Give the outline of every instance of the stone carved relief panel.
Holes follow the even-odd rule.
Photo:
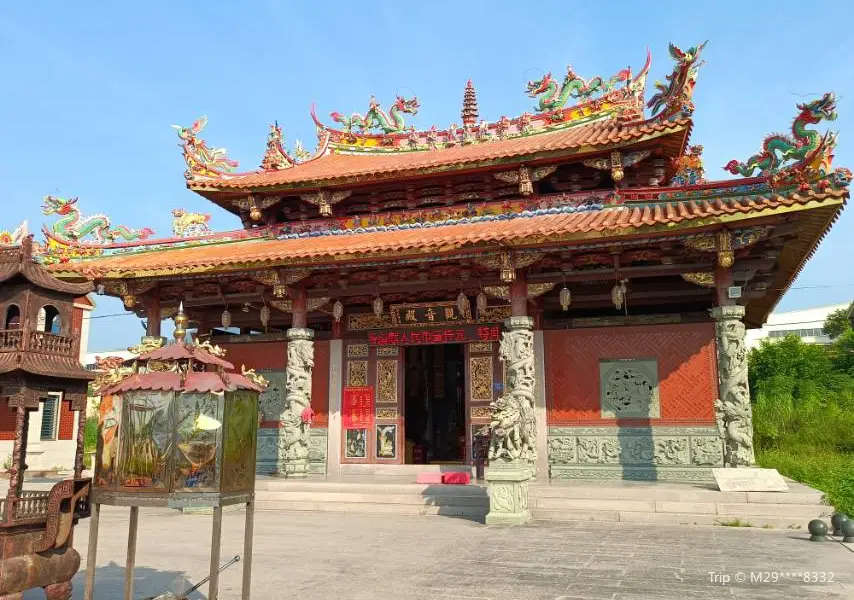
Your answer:
[[[660,407],[657,362],[653,360],[600,360],[600,405],[602,418],[660,418]]]
[[[363,387],[368,385],[368,361],[347,361],[347,385],[351,387]]]
[[[473,356],[469,358],[470,381],[470,399],[472,402],[479,401],[492,401],[493,375],[493,359],[491,355],[488,356]]]
[[[377,387],[376,400],[378,404],[396,404],[398,399],[398,381],[397,376],[398,364],[398,360],[377,360]]]
[[[262,416],[262,421],[278,421],[285,408],[285,386],[286,372],[283,370],[265,370],[260,372],[269,382],[267,388],[259,395],[259,406]]]
[[[653,480],[692,481],[706,481],[711,479],[711,468],[723,466],[723,441],[712,427],[692,427],[664,426],[652,428],[644,427],[551,427],[548,441],[550,473],[552,478],[585,478],[618,479],[628,477]]]

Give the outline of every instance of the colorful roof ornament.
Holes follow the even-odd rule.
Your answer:
[[[529,97],[534,98],[541,96],[535,108],[537,112],[550,112],[564,107],[572,99],[579,101],[589,100],[595,96],[611,92],[619,82],[628,82],[631,78],[631,69],[627,68],[620,71],[606,81],[599,75],[586,80],[575,73],[569,64],[562,84],[553,79],[550,71],[541,79],[528,82],[526,88]]]
[[[276,122],[270,125],[270,133],[268,134],[267,147],[261,164],[261,168],[267,171],[274,171],[289,168],[295,165],[297,161],[288,154],[284,147],[284,139],[281,127]]]
[[[479,116],[478,105],[476,96],[476,92],[471,79],[468,79],[464,93],[463,107],[461,113],[461,118],[464,126],[468,126],[476,124]]]
[[[0,230],[0,247],[7,247],[20,246],[23,240],[28,234],[28,223],[25,219],[15,230]]]
[[[702,157],[703,145],[690,145],[686,150],[684,154],[672,160],[672,164],[676,171],[671,181],[671,185],[676,186],[685,186],[696,185],[704,182],[704,169]]]
[[[791,129],[793,135],[774,134],[766,137],[763,141],[761,151],[742,162],[733,159],[723,167],[730,173],[749,177],[758,169],[760,175],[771,175],[780,171],[785,167],[795,166],[794,163],[805,163],[820,162],[824,155],[829,156],[835,143],[836,133],[830,132],[822,135],[815,130],[807,129],[807,125],[813,125],[825,120],[832,121],[836,119],[836,99],[834,93],[825,93],[822,97],[811,102],[796,105],[800,112],[793,122]],[[814,164],[817,169],[822,165]]]
[[[211,234],[212,232],[208,224],[211,218],[211,214],[203,213],[188,212],[182,208],[177,208],[172,210],[172,227],[174,236],[180,238],[198,237]]]
[[[110,217],[100,214],[83,217],[77,207],[78,197],[67,199],[49,195],[44,197],[44,203],[41,209],[44,215],[58,215],[59,219],[53,223],[49,231],[45,227],[44,232],[47,237],[61,243],[67,244],[84,243],[100,245],[110,244],[119,239],[129,242],[143,240],[151,236],[155,232],[148,228],[132,229],[124,225],[113,226]]]
[[[187,128],[177,125],[172,125],[182,142],[183,153],[187,168],[185,172],[185,178],[189,181],[212,178],[218,178],[225,174],[235,171],[239,165],[238,162],[227,157],[225,148],[209,148],[204,140],[197,137],[207,124],[207,117],[203,116]]]
[[[335,121],[343,124],[347,132],[351,132],[354,127],[363,132],[378,129],[386,133],[403,133],[406,129],[403,114],[416,114],[420,104],[417,97],[406,99],[399,95],[398,96],[387,114],[373,95],[370,99],[368,111],[363,115],[355,113],[348,117],[337,112],[330,113],[331,118]]]
[[[667,84],[656,81],[655,87],[658,91],[649,101],[647,105],[658,119],[671,119],[681,117],[690,117],[694,111],[694,105],[692,101],[693,92],[699,70],[705,61],[699,61],[699,57],[708,40],[697,46],[684,51],[673,44],[669,43],[669,53],[676,63],[671,74],[666,76]]]

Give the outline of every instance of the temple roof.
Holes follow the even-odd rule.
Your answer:
[[[760,183],[747,187],[741,180],[706,186],[692,197],[675,188],[673,192],[653,190],[662,200],[650,202],[629,202],[619,205],[575,205],[571,201],[554,208],[527,210],[512,214],[467,218],[414,225],[372,227],[348,230],[279,235],[276,240],[274,232],[259,238],[160,248],[53,265],[49,269],[64,276],[79,274],[97,278],[127,278],[178,275],[187,273],[281,265],[303,265],[330,262],[362,261],[380,258],[446,254],[464,250],[486,249],[507,246],[519,247],[593,239],[669,232],[770,215],[779,212],[825,207],[835,210],[841,206],[847,193],[844,189],[828,189],[822,192],[799,193],[795,190],[781,194]],[[713,190],[717,195],[703,194]]]
[[[534,135],[504,139],[482,144],[460,145],[434,152],[426,151],[391,153],[323,153],[318,157],[287,169],[258,172],[207,180],[191,181],[189,186],[205,195],[205,191],[276,188],[302,188],[348,182],[372,181],[452,171],[459,171],[516,161],[535,162],[557,154],[566,155],[567,151],[577,155],[594,152],[613,147],[673,136],[673,155],[679,154],[687,139],[691,124],[690,119],[680,118],[661,122],[649,121],[627,125],[611,119],[570,128],[552,130]]]

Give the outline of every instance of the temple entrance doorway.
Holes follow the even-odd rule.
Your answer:
[[[463,344],[415,346],[406,347],[404,379],[405,397],[404,415],[405,459],[406,464],[464,464],[466,450],[465,422],[465,357]]]

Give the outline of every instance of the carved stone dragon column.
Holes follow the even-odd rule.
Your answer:
[[[486,477],[489,486],[490,510],[486,517],[486,524],[518,525],[529,521],[531,517],[528,501],[528,482],[534,476],[536,455],[535,396],[535,364],[533,342],[533,320],[525,316],[513,316],[505,321],[505,328],[500,345],[500,357],[505,366],[505,393],[491,404],[492,413],[489,467]]]
[[[755,465],[753,438],[752,411],[748,383],[747,350],[745,344],[745,327],[742,321],[745,311],[744,306],[720,306],[712,309],[712,316],[716,320],[717,356],[719,383],[719,399],[715,401],[716,420],[719,432],[724,441],[724,463],[726,467],[750,467]]]
[[[285,406],[280,419],[282,429],[279,436],[278,463],[277,470],[279,474],[288,477],[304,477],[308,475],[310,427],[312,415],[311,406],[311,394],[312,372],[314,361],[313,330],[303,327],[294,327],[287,330],[288,343],[287,348],[288,357],[286,370],[285,395]]]

